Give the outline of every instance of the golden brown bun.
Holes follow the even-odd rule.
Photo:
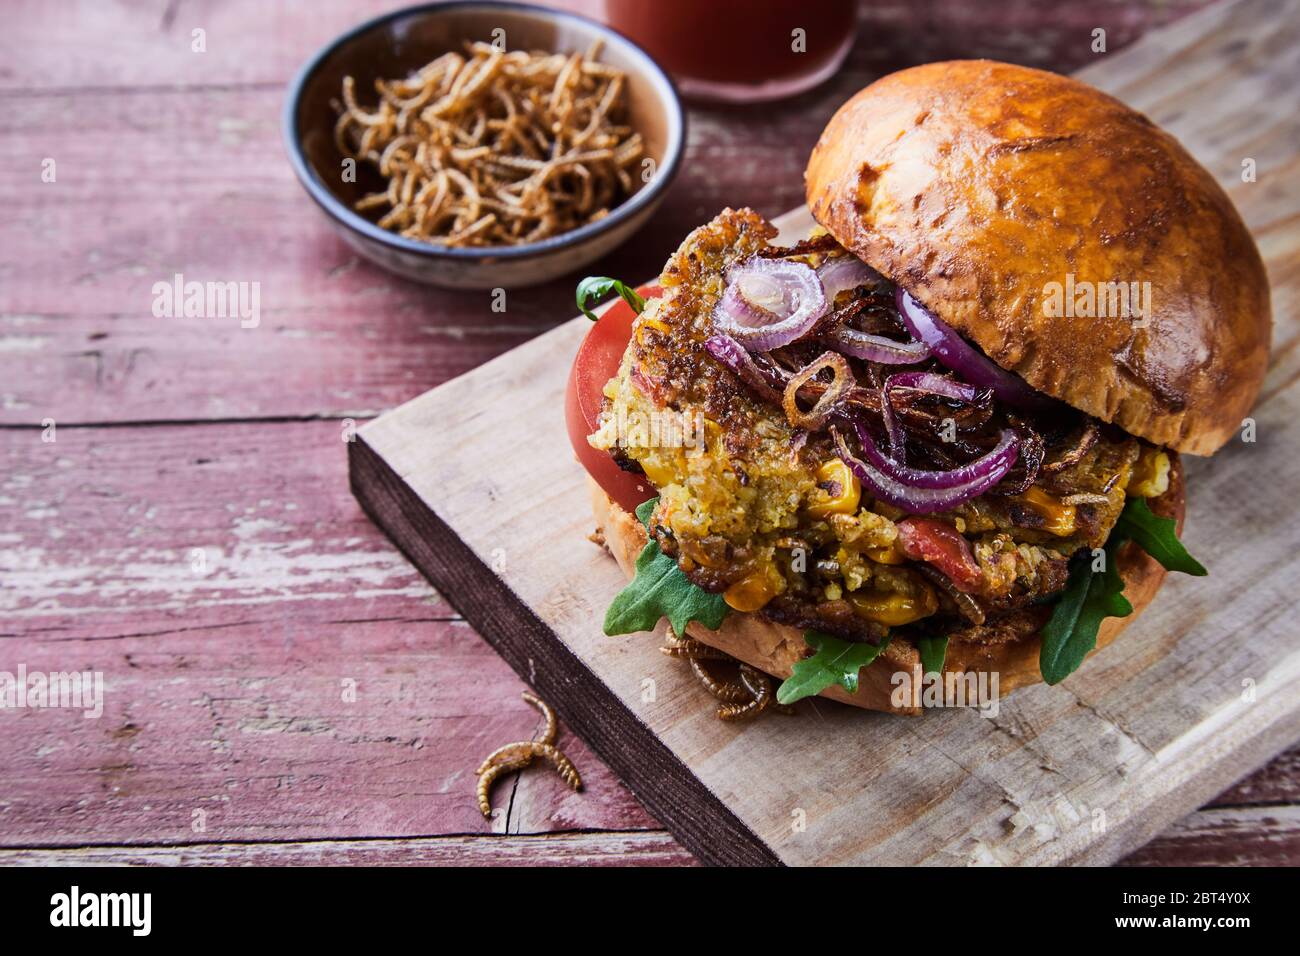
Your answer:
[[[1223,445],[1251,409],[1266,370],[1271,327],[1268,283],[1260,256],[1242,220],[1219,185],[1174,139],[1140,114],[1084,83],[1050,73],[991,61],[954,61],[924,65],[888,75],[862,90],[834,115],[813,151],[806,173],[807,200],[815,217],[841,244],[903,287],[997,362],[1038,389],[1151,442],[1194,454],[1210,454]],[[1149,282],[1153,316],[1145,328],[1135,328],[1131,318],[1048,317],[1044,312],[1045,284],[1066,282],[1069,273],[1077,283]]]
[[[807,648],[801,630],[766,620],[757,614],[730,613],[716,632],[694,623],[686,630],[693,637],[782,680],[790,676],[794,664],[805,656]],[[997,644],[949,643],[944,664],[944,675],[971,672],[998,673],[1000,695],[1042,680],[1039,668],[1039,639]],[[892,641],[876,661],[861,672],[858,692],[851,694],[834,684],[820,695],[866,709],[914,715],[923,712],[916,697],[897,708],[890,699],[894,691],[893,675],[900,671],[911,671],[910,687],[920,694],[922,673],[918,652],[909,642]],[[1105,618],[1098,633],[1097,650],[1107,645],[1150,603],[1167,573],[1156,561],[1130,543],[1118,551],[1118,569],[1125,582],[1124,594],[1134,607],[1128,618]],[[646,530],[636,518],[611,500],[597,484],[589,479],[593,513],[605,543],[627,577],[633,577],[636,558],[646,542]],[[1181,463],[1173,456],[1170,490],[1163,496],[1148,503],[1157,514],[1175,518],[1181,531],[1185,503]]]

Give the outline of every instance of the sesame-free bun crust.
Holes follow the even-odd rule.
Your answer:
[[[767,620],[759,614],[731,612],[716,632],[693,622],[687,628],[689,635],[783,681],[808,650],[801,630]],[[922,671],[917,650],[905,641],[892,641],[874,663],[861,671],[858,691],[852,694],[833,684],[821,696],[866,709],[913,715],[921,714]],[[1036,638],[1011,643],[991,644],[949,642],[944,665],[944,675],[971,672],[998,673],[1001,696],[1019,687],[1040,682],[1039,657],[1040,641]],[[1107,645],[1149,605],[1167,573],[1159,564],[1129,542],[1118,551],[1118,569],[1126,584],[1124,594],[1134,607],[1128,618],[1105,618],[1098,633],[1097,650]],[[595,482],[588,480],[596,525],[613,557],[629,579],[635,574],[635,560],[646,542],[646,531],[636,517],[615,504]],[[1184,490],[1181,465],[1175,455],[1169,492],[1149,503],[1155,513],[1175,518],[1181,531],[1184,508]],[[914,695],[897,707],[891,699],[895,690],[894,673],[909,670]]]
[[[888,75],[859,92],[833,116],[813,151],[806,172],[807,200],[814,216],[836,239],[1033,387],[1154,443],[1195,454],[1212,454],[1237,430],[1255,400],[1266,369],[1272,324],[1267,279],[1256,245],[1224,191],[1173,137],[1115,99],[1075,79],[989,60],[930,63]],[[1044,310],[1047,283],[1065,284],[1070,274],[1076,283],[1150,282],[1151,318],[1139,329],[1131,317],[1049,317]]]

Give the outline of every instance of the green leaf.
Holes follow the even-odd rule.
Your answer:
[[[1126,539],[1121,532],[1112,532],[1104,551],[1104,570],[1094,571],[1092,554],[1087,554],[1073,567],[1066,587],[1041,633],[1040,670],[1046,683],[1055,685],[1079,667],[1089,652],[1094,649],[1100,624],[1105,617],[1124,617],[1132,613],[1132,604],[1123,596],[1124,582],[1116,566],[1116,553]]]
[[[888,636],[879,645],[851,643],[810,629],[804,633],[804,641],[816,650],[816,655],[797,662],[790,677],[783,682],[777,692],[777,701],[782,704],[788,704],[819,693],[833,684],[838,684],[851,693],[857,692],[859,684],[859,671],[873,662],[889,643]]]
[[[581,312],[592,321],[596,321],[597,317],[589,307],[589,302],[594,299],[599,300],[614,291],[630,305],[638,315],[644,310],[645,302],[635,289],[619,280],[610,277],[598,276],[590,276],[585,278],[578,284],[576,292],[576,303]]]
[[[919,638],[916,642],[920,656],[923,674],[930,673],[942,673],[949,639],[949,637],[935,637]]]
[[[637,517],[649,532],[650,528],[650,518],[658,502],[658,496],[645,501],[634,510]]]
[[[1205,567],[1189,554],[1177,537],[1176,522],[1172,519],[1159,516],[1152,512],[1143,498],[1129,498],[1116,525],[1116,530],[1132,540],[1148,554],[1159,562],[1166,570],[1177,571],[1202,577],[1208,573]]]
[[[687,624],[694,620],[713,630],[718,629],[729,610],[721,596],[707,592],[690,581],[670,556],[663,554],[656,540],[651,536],[637,558],[635,577],[612,601],[605,617],[603,628],[606,636],[653,630],[661,618],[667,617],[675,634],[684,635]],[[636,515],[649,530],[650,517],[658,500],[654,498],[637,507]]]
[[[1206,569],[1188,553],[1177,537],[1175,520],[1155,515],[1143,498],[1129,498],[1106,544],[1104,571],[1092,570],[1092,559],[1086,558],[1074,566],[1065,590],[1053,610],[1052,616],[1041,632],[1040,669],[1047,684],[1057,684],[1079,667],[1086,656],[1095,646],[1100,625],[1106,616],[1123,617],[1133,612],[1131,604],[1123,595],[1124,582],[1116,566],[1116,554],[1126,541],[1131,540],[1154,558],[1166,569],[1201,576],[1207,574]]]

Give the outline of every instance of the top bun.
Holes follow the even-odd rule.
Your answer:
[[[859,92],[833,116],[812,153],[805,178],[811,213],[835,238],[1036,389],[1151,442],[1194,454],[1211,454],[1226,442],[1253,405],[1267,366],[1271,319],[1267,278],[1256,245],[1222,188],[1176,141],[1144,116],[1084,83],[1047,72],[989,61],[955,61],[929,64],[888,75]],[[1113,311],[1110,283],[1149,283],[1150,316],[1093,314]],[[1072,283],[1078,308],[1069,311],[1068,283]],[[1084,290],[1096,291],[1091,312]]]

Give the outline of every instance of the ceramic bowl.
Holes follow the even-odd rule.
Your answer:
[[[626,240],[646,222],[662,200],[681,163],[686,139],[685,115],[671,80],[645,52],[619,33],[579,15],[523,4],[478,1],[426,5],[399,10],[363,23],[327,45],[303,67],[291,85],[283,116],[283,132],[295,174],[342,238],[362,256],[388,270],[411,280],[457,289],[511,288],[535,284],[579,270]],[[600,220],[533,244],[487,248],[451,248],[406,238],[377,226],[374,219],[353,210],[356,200],[387,185],[365,164],[358,164],[355,177],[343,177],[343,157],[334,143],[335,110],[330,102],[339,98],[344,76],[354,75],[358,91],[372,91],[374,79],[404,76],[445,52],[460,49],[466,40],[492,41],[503,29],[507,48],[564,52],[585,51],[596,37],[604,41],[601,60],[626,72],[629,122],[643,136],[647,156],[653,158],[655,173],[638,191]]]

